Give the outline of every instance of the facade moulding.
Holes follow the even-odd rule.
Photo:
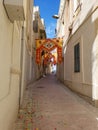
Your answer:
[[[92,83],[88,83],[80,82],[80,84],[88,85],[92,86]],[[77,83],[79,82],[68,80],[65,81],[76,83]],[[98,87],[98,85],[94,85],[97,87]]]
[[[70,40],[76,33],[83,25],[91,16],[93,14],[97,11],[98,7],[97,5],[88,16],[85,20],[84,18],[84,20],[77,29],[74,33],[69,36],[64,47],[65,48],[67,44],[68,44]],[[74,20],[72,23],[73,25]]]
[[[21,75],[21,71],[19,69],[15,68],[11,68],[11,74],[20,75]]]

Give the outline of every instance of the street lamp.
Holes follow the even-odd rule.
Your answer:
[[[56,15],[56,14],[52,16],[54,19],[59,19],[59,15]],[[57,35],[57,29],[55,27],[55,35]]]
[[[56,15],[51,16],[56,19],[59,19],[59,17],[60,16]]]

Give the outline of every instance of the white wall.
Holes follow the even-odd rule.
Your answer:
[[[0,16],[1,18],[0,23],[0,27],[2,31],[0,31],[0,60],[1,58],[0,65],[0,129],[7,130],[11,128],[11,125],[15,119],[18,108],[19,88],[19,84],[20,66],[19,62],[20,60],[20,49],[19,51],[20,45],[20,40],[19,36],[20,34],[16,24],[12,24],[8,19],[3,6],[2,1],[0,1]]]
[[[32,29],[32,20],[32,13],[31,8],[31,13],[27,12],[29,9],[27,6],[27,0],[24,0],[24,2],[25,16],[29,16],[26,14],[28,13],[31,15],[30,19],[25,19],[29,21],[28,26],[27,25],[27,21],[23,22],[17,22],[11,23],[6,14],[3,4],[3,0],[1,0],[0,3],[0,18],[1,16],[0,25],[0,30],[1,28],[0,35],[0,78],[0,130],[11,130],[16,119],[19,106],[19,96],[20,92],[19,91],[21,86],[21,104],[23,98],[24,90],[27,84],[31,79],[32,78],[30,74],[31,74],[31,70],[30,59],[31,57],[29,53],[26,45],[28,44],[27,37],[27,30],[30,32]],[[22,37],[22,26],[24,26],[24,34],[22,39]],[[32,44],[32,35],[31,33],[29,43]],[[32,9],[32,1],[33,0],[30,0],[31,3],[30,3]]]
[[[97,95],[96,97],[98,98],[97,91],[96,86],[98,89],[97,84],[98,75],[97,71],[98,69],[96,66],[96,71],[93,70],[98,62],[98,58],[94,59],[94,55],[97,55],[97,44],[98,40],[97,41],[98,33],[98,27],[97,29],[98,23],[98,11],[97,9],[94,13],[93,11],[93,15],[89,15],[92,11],[91,9],[90,12],[86,13],[87,14],[86,19],[80,27],[78,26],[79,27],[76,32],[72,34],[72,35],[68,41],[68,44],[66,44],[67,47],[65,53],[65,59],[64,64],[65,62],[64,69],[64,76],[65,84],[69,86],[72,89],[76,91],[85,95],[93,98],[94,95]],[[79,42],[80,44],[80,73],[74,73],[74,46]],[[96,51],[91,51],[94,50],[95,47],[96,49]],[[92,89],[94,93],[92,95]]]
[[[92,91],[93,89],[92,94],[93,99],[98,101],[98,6],[97,9],[96,13],[94,13],[94,15],[92,17],[92,22],[96,23],[95,24],[95,37],[94,42],[92,46],[92,80],[93,86]],[[98,104],[97,105],[98,107]]]

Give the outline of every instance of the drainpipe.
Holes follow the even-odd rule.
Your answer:
[[[23,45],[24,41],[23,36],[24,38],[24,23],[22,27],[21,38],[21,49],[20,62],[20,69],[21,71],[19,85],[19,110],[21,107],[21,99],[22,85],[22,74],[23,60]]]

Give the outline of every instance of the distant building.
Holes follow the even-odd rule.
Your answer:
[[[35,39],[45,39],[46,37],[45,27],[44,18],[43,20],[40,16],[40,13],[39,6],[34,6],[33,11],[34,11],[33,16],[33,29],[35,37]]]
[[[37,38],[38,39],[46,39],[46,33],[44,19],[42,19],[40,15],[40,11],[39,6],[34,6],[33,11],[34,12],[33,15],[33,37],[35,45],[34,43],[33,45],[35,58],[34,62],[35,61],[36,61],[36,43],[35,43]],[[34,68],[36,76],[35,79],[37,79],[41,77],[43,72],[41,71],[43,71],[43,67],[41,63],[41,65],[37,65],[36,62],[34,64],[35,64],[35,68],[34,66],[35,70]]]
[[[98,0],[73,0],[61,0],[60,4],[59,15],[58,13],[59,17],[57,24],[57,37],[63,37],[63,45],[64,63],[64,67],[65,68],[61,69],[59,68],[63,68],[61,64],[58,68],[58,76],[62,81],[62,78],[64,82],[68,87],[77,92],[92,99],[95,103],[95,106],[98,107]],[[63,74],[63,69],[64,69],[64,77]]]

